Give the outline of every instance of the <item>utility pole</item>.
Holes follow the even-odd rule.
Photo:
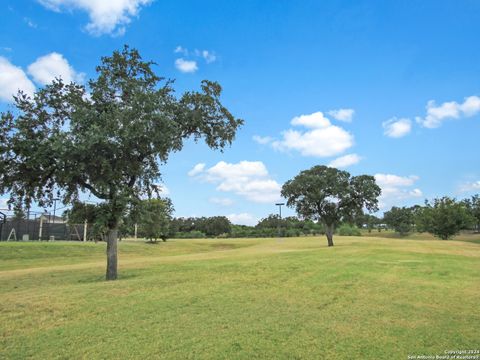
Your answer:
[[[58,198],[54,198],[53,201],[54,201],[54,205],[53,218],[53,223],[55,223],[55,219],[56,207],[56,203],[59,199]]]
[[[277,203],[274,205],[279,206],[279,217],[281,221],[282,217],[281,207],[286,204],[282,203]]]

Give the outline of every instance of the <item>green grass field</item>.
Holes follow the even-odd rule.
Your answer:
[[[101,243],[0,243],[0,359],[70,359],[74,358],[103,359],[407,359],[408,355],[441,355],[446,350],[480,348],[480,245],[477,241],[454,241],[391,239],[382,238],[376,237],[335,237],[336,246],[328,249],[324,238],[192,240],[174,240],[154,245],[141,242],[121,242],[120,247],[120,280],[112,282],[104,282],[105,245]]]

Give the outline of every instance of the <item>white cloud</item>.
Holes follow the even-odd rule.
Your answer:
[[[338,155],[354,145],[354,136],[342,128],[331,124],[330,120],[324,116],[323,112],[316,112],[311,114],[294,117],[291,121],[291,125],[306,127],[308,130],[300,130],[288,129],[282,133],[283,138],[279,140],[275,140],[267,137],[254,136],[254,140],[261,144],[270,144],[275,150],[284,151],[295,150],[300,152],[303,156],[326,157]]]
[[[156,183],[152,185],[156,187],[156,191],[158,191],[158,195],[162,196],[166,196],[170,194],[170,192],[169,188],[165,185],[161,183]],[[147,194],[145,192],[143,195],[142,193],[142,198],[146,199],[147,198]]]
[[[177,69],[183,72],[194,72],[198,70],[198,66],[197,61],[185,59],[189,57],[191,58],[204,59],[207,64],[215,62],[217,58],[213,51],[205,50],[200,50],[196,49],[191,51],[184,47],[179,45],[174,49],[174,53],[183,55],[184,58],[180,58],[175,61],[175,65]]]
[[[234,214],[227,215],[227,217],[231,222],[231,223],[239,225],[247,225],[251,226],[255,225],[258,221],[258,219],[254,218],[251,214],[247,213],[242,213],[238,214],[232,213]]]
[[[91,34],[97,36],[104,34],[119,35],[124,35],[126,28],[125,26],[131,22],[131,18],[138,16],[141,7],[149,4],[153,0],[110,0],[106,1],[94,0],[38,0],[40,4],[51,10],[59,12],[63,9],[69,11],[78,9],[88,13],[90,21],[86,26],[86,30]]]
[[[413,197],[419,197],[423,196],[423,192],[420,189],[416,188],[414,189],[410,191],[409,190],[409,195]]]
[[[282,140],[272,142],[272,148],[282,151],[289,150],[296,150],[305,156],[326,157],[338,155],[354,145],[354,140],[353,135],[338,126],[331,125],[321,129],[316,129],[304,132],[293,130],[291,129],[284,132]]]
[[[471,192],[480,191],[480,180],[476,181],[466,182],[460,185],[459,190],[461,192]]]
[[[470,96],[465,99],[463,104],[461,104],[460,108],[464,115],[467,117],[473,116],[480,112],[480,97],[476,96]]]
[[[343,109],[332,110],[328,112],[328,114],[337,120],[347,122],[351,122],[353,118],[355,111],[352,109],[345,109],[341,108]]]
[[[259,144],[264,145],[272,142],[273,140],[274,139],[268,136],[263,137],[258,135],[254,135],[253,138],[253,140]]]
[[[332,161],[328,164],[329,167],[342,168],[343,168],[356,164],[362,159],[359,155],[355,154],[347,154],[347,155],[337,158]]]
[[[412,127],[412,123],[410,119],[404,118],[396,119],[398,118],[394,117],[382,123],[384,130],[384,134],[389,137],[395,138],[399,138],[404,136],[410,133]]]
[[[205,163],[198,163],[188,172],[188,176],[195,176],[201,173],[204,169],[206,165]]]
[[[66,83],[69,83],[73,81],[78,82],[83,82],[85,74],[76,72],[73,68],[63,56],[64,55],[54,52],[37,58],[36,61],[28,66],[28,73],[33,77],[34,81],[42,85],[48,85],[54,78],[59,77]]]
[[[325,117],[323,113],[319,111],[308,115],[302,115],[295,117],[291,120],[291,124],[295,126],[303,126],[309,128],[325,128],[331,125],[330,120]]]
[[[197,62],[192,60],[186,60],[182,58],[178,58],[175,62],[175,67],[180,71],[184,73],[193,73],[198,70]]]
[[[228,198],[213,197],[209,199],[209,202],[213,204],[227,207],[233,205],[233,203],[234,203],[232,199]]]
[[[200,58],[203,58],[207,64],[211,63],[216,61],[216,56],[212,51],[206,50],[202,50],[196,49],[193,51],[193,55]],[[188,55],[190,52],[187,50],[189,49],[184,49],[186,54]]]
[[[416,117],[416,121],[423,126],[427,128],[436,128],[442,125],[443,121],[450,119],[458,119],[462,117],[470,117],[480,113],[480,97],[476,96],[472,96],[465,98],[463,103],[458,103],[454,101],[449,102],[445,102],[437,106],[434,100],[430,100],[427,104],[426,108],[427,112],[425,118]]]
[[[228,163],[221,161],[215,165],[208,169],[194,172],[201,180],[217,185],[216,190],[223,192],[230,192],[243,197],[250,201],[260,203],[267,203],[276,201],[280,199],[280,193],[281,185],[271,178],[263,162],[257,161],[241,161],[238,163]]]
[[[390,174],[382,174],[380,173],[375,175],[375,178],[378,185],[382,186],[401,187],[410,186],[414,184],[419,178],[418,176],[413,175],[406,177]]]
[[[201,53],[201,55],[205,60],[207,64],[211,63],[215,61],[216,61],[216,55],[213,53],[207,50],[202,50]]]
[[[174,50],[174,53],[179,53],[185,55],[183,56],[188,56],[189,52],[188,53],[188,49],[181,47],[183,46],[178,45]]]
[[[17,94],[18,90],[22,90],[28,95],[33,95],[35,88],[34,84],[32,83],[21,68],[16,66],[12,64],[5,58],[0,56],[0,99],[9,102],[14,101],[12,96]]]
[[[210,178],[217,179],[243,178],[254,177],[263,177],[268,176],[268,171],[262,161],[241,161],[238,163],[228,163],[221,161],[206,171]]]
[[[379,174],[381,173],[375,175],[376,182],[380,187],[382,191],[379,201],[379,208],[385,208],[392,205],[398,205],[398,202],[409,199],[422,197],[423,195],[422,191],[418,188],[413,188],[413,186],[419,179],[419,177],[414,175],[408,176],[401,176],[390,174]]]

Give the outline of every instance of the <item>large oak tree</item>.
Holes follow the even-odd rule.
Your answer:
[[[352,221],[356,215],[362,212],[364,208],[370,211],[378,211],[378,197],[381,193],[381,189],[377,185],[373,176],[365,175],[352,177],[348,172],[325,166],[315,166],[310,169],[302,171],[293,179],[286,182],[282,188],[281,195],[287,199],[287,206],[294,207],[299,215],[304,218],[322,222],[325,228],[328,246],[333,246],[333,235],[336,225],[343,221]]]
[[[204,80],[201,84],[201,91],[191,91],[177,97],[172,86],[174,82],[157,76],[152,69],[153,62],[144,62],[137,51],[126,46],[121,50],[101,59],[101,63],[96,69],[98,77],[88,82],[88,87],[75,83],[65,84],[60,78],[39,90],[31,98],[21,91],[14,99],[15,111],[2,113],[0,123],[0,193],[9,193],[13,202],[17,203],[37,201],[41,206],[49,205],[55,197],[60,197],[65,204],[75,201],[81,192],[89,192],[106,204],[108,234],[106,279],[111,280],[117,279],[117,236],[120,220],[128,205],[141,197],[154,195],[160,178],[160,165],[168,160],[169,154],[181,150],[185,140],[192,138],[196,141],[202,138],[211,149],[222,149],[233,141],[238,127],[244,122],[234,117],[220,102],[221,87],[218,83]]]

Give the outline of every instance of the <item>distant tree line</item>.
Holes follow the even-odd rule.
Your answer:
[[[402,236],[407,235],[412,232],[428,232],[441,239],[445,240],[454,236],[463,230],[473,230],[478,232],[480,229],[480,199],[479,195],[475,195],[470,198],[458,201],[458,200],[448,197],[437,198],[430,202],[427,200],[423,206],[416,205],[411,207],[392,207],[390,211],[385,212],[383,220],[387,226]]]
[[[132,237],[136,234],[140,238],[145,238],[150,241],[165,240],[169,238],[239,237],[288,237],[325,234],[324,225],[308,220],[301,220],[293,216],[280,219],[278,215],[270,215],[260,220],[255,226],[239,225],[232,224],[228,218],[224,216],[200,217],[179,217],[175,219],[172,215],[174,210],[170,198],[142,200],[129,208],[122,220],[120,227],[121,237]],[[89,204],[81,202],[74,202],[71,208],[64,212],[63,217],[71,224],[80,224],[86,221],[93,226],[93,233],[99,241],[105,238],[107,229],[105,224],[104,207],[101,203],[97,204]]]
[[[232,224],[226,216],[198,217],[173,217],[174,208],[169,198],[142,200],[131,207],[123,218],[120,228],[121,237],[133,237],[136,229],[137,238],[144,238],[153,242],[170,238],[199,238],[214,237],[231,238],[316,236],[326,234],[324,224],[292,216],[281,218],[277,215],[272,214],[262,219],[254,226]],[[351,220],[340,223],[334,233],[344,236],[361,236],[361,229],[370,231],[394,230],[400,237],[415,232],[428,232],[441,239],[449,239],[463,230],[480,231],[480,195],[475,195],[470,198],[458,201],[452,198],[444,197],[425,202],[423,206],[417,205],[410,207],[393,207],[381,217],[359,212]],[[98,239],[104,239],[107,229],[105,224],[104,205],[75,202],[71,208],[62,214],[71,224],[79,224],[86,221],[93,226],[93,232]],[[21,214],[21,209],[17,209],[17,213]]]

